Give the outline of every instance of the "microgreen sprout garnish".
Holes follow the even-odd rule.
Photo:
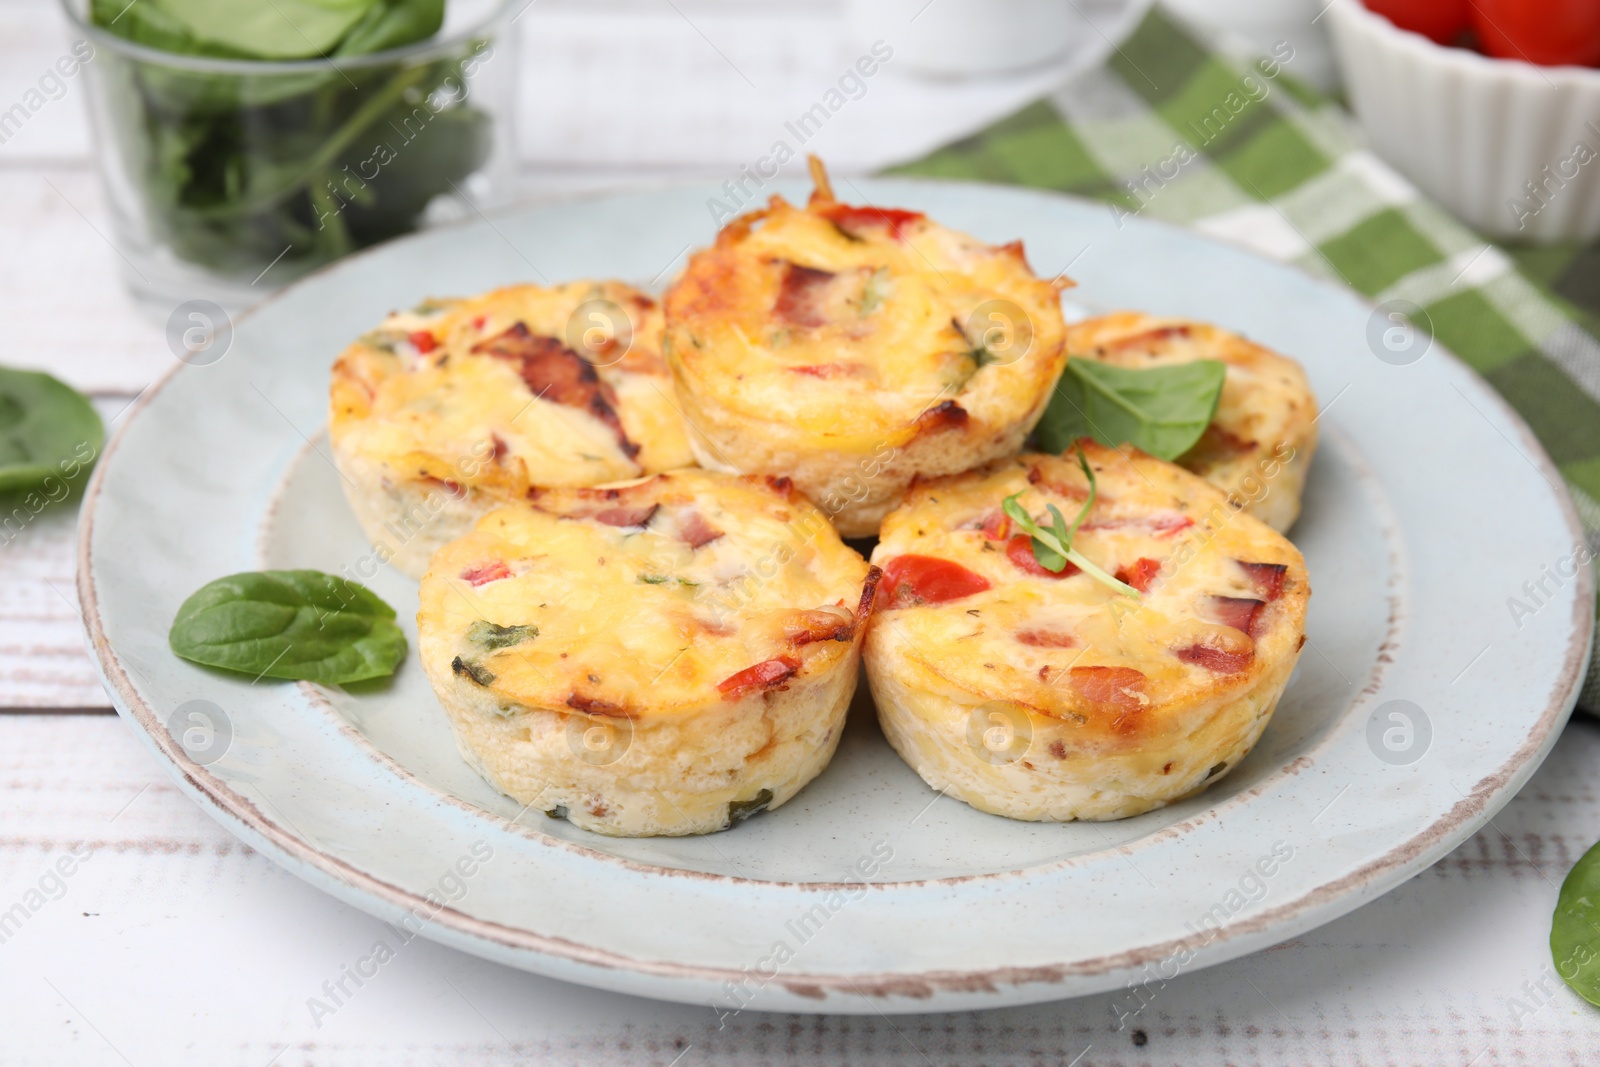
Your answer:
[[[1097,484],[1095,476],[1080,446],[1077,452],[1079,463],[1088,481],[1090,495],[1069,527],[1061,511],[1053,504],[1046,505],[1052,522],[1049,528],[1040,526],[1019,502],[1021,491],[1005,498],[1001,509],[1020,530],[1031,537],[1034,556],[1040,565],[1053,573],[1060,573],[1069,561],[1091,577],[1121,594],[1136,600],[1141,598],[1139,591],[1114,577],[1086,558],[1073,547],[1073,539],[1092,508],[1097,497]]]

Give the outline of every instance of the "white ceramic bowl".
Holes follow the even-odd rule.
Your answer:
[[[999,74],[1045,62],[1063,53],[1083,23],[1069,7],[1054,0],[937,0],[852,0],[846,10],[853,38],[864,44],[883,39],[892,46],[896,63],[922,74],[944,77]]]
[[[1600,70],[1578,67],[1539,67],[1519,61],[1493,59],[1465,49],[1440,46],[1367,10],[1358,0],[1333,0],[1328,15],[1347,95],[1375,151],[1454,215],[1488,236],[1543,243],[1600,238]]]

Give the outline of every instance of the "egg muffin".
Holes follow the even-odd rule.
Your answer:
[[[1215,416],[1196,444],[1175,461],[1222,489],[1234,504],[1281,532],[1288,530],[1299,514],[1304,481],[1317,443],[1316,400],[1303,369],[1296,361],[1215,326],[1179,318],[1160,318],[1136,312],[1121,312],[1075,323],[1067,328],[1067,349],[1072,358],[1092,360],[1134,370],[1211,359],[1226,364],[1226,376]]]
[[[689,469],[604,488],[551,489],[483,516],[469,534],[439,550],[422,582],[418,618],[420,660],[451,721],[461,754],[493,785],[518,801],[602,834],[625,836],[700,834],[720,830],[759,810],[780,807],[826,766],[835,749],[857,679],[860,648],[878,573],[839,539],[824,515],[785,481]]]
[[[487,509],[541,487],[591,486],[690,465],[693,460],[660,350],[662,319],[657,301],[619,282],[576,282],[554,287],[512,285],[471,298],[428,301],[406,313],[395,313],[344,351],[333,366],[329,424],[333,453],[353,509],[381,560],[418,579],[438,546],[467,532]]]
[[[843,204],[834,198],[821,167],[812,161],[817,188],[803,209],[774,196],[767,207],[728,222],[711,248],[698,251],[665,297],[665,352],[673,371],[695,454],[702,465],[731,471],[787,475],[830,515],[845,537],[870,536],[913,478],[950,474],[1016,451],[1041,415],[1065,361],[1058,283],[1039,279],[1029,267],[1020,241],[995,247],[940,225],[915,211]]]
[[[1252,516],[1230,507],[1222,491],[1181,468],[1130,449],[1127,455],[1086,441],[1080,445],[1096,476],[1098,495],[1073,541],[1073,549],[1139,594],[1134,598],[1069,564],[1058,574],[1046,569],[1001,506],[1010,495],[1044,527],[1051,503],[1070,521],[1088,499],[1088,482],[1075,457],[1024,454],[963,474],[917,484],[885,521],[873,559],[884,573],[865,651],[866,668],[884,732],[897,752],[930,785],[986,812],[1033,821],[1106,820],[1136,815],[1203,790],[1238,764],[1260,738],[1302,648],[1309,587],[1302,556],[1286,539]]]

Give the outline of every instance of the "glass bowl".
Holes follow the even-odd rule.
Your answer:
[[[510,48],[498,44],[515,0],[452,0],[442,33],[411,46],[366,55],[289,61],[234,60],[168,53],[126,40],[90,23],[87,0],[62,0],[68,19],[95,51],[84,67],[98,162],[128,283],[136,296],[160,309],[197,298],[239,309],[347,253],[437,222],[461,217],[508,199],[513,157],[511,111],[515,70]]]

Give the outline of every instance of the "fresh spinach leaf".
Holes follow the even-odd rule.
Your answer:
[[[1060,453],[1085,435],[1111,447],[1127,443],[1163,460],[1174,460],[1194,445],[1214,417],[1226,375],[1226,365],[1213,359],[1142,369],[1124,368],[1081,358],[1070,359],[1036,431],[1040,446],[1048,451]]]
[[[273,60],[311,58],[327,54],[375,4],[375,0],[271,0],[265,4],[256,0],[141,0],[165,12],[189,30],[193,38],[203,46],[262,59]]]
[[[197,54],[200,50],[191,29],[158,4],[125,0],[91,0],[90,17],[93,24],[133,42],[159,50],[183,54]]]
[[[391,675],[404,657],[407,645],[390,606],[362,585],[315,570],[245,572],[211,581],[188,598],[179,609],[168,638],[174,653],[191,661],[255,676],[339,684]]]
[[[69,486],[91,467],[105,442],[102,420],[85,397],[48,374],[0,367],[0,492],[10,492],[42,486],[52,477]]]
[[[289,60],[371,53],[427,38],[437,32],[442,21],[443,0],[271,0],[142,0],[131,4],[126,0],[91,0],[91,21],[122,37],[153,48],[174,53],[238,59]]]
[[[1600,844],[1596,844],[1579,859],[1562,883],[1552,921],[1550,946],[1557,973],[1574,991],[1593,1004],[1600,1005]]]
[[[372,5],[340,43],[334,55],[356,55],[372,53],[402,46],[435,35],[443,23],[445,0],[388,0]]]

